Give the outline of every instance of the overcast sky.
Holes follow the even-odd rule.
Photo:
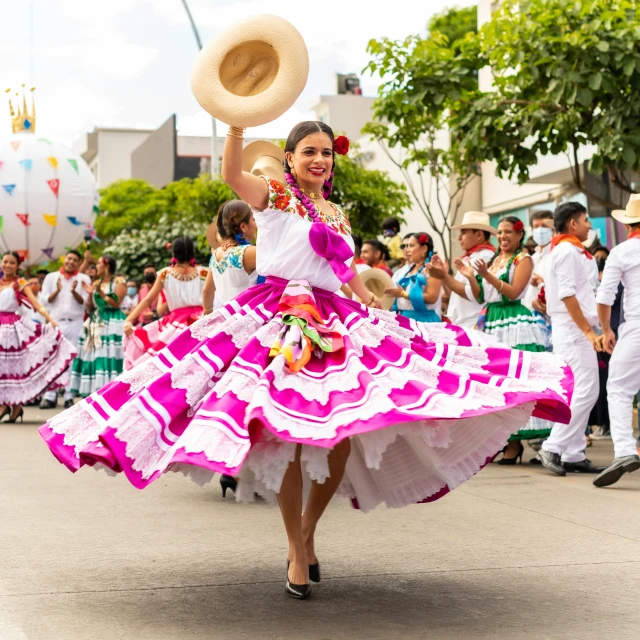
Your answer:
[[[156,128],[173,113],[177,113],[179,133],[194,135],[210,133],[210,120],[195,101],[189,86],[190,69],[198,50],[181,0],[0,0],[0,88],[18,87],[23,83],[37,86],[37,125],[39,134],[67,144],[77,135],[96,126]],[[294,24],[306,41],[310,56],[310,73],[306,88],[292,109],[282,119],[251,133],[283,138],[293,124],[310,116],[310,109],[322,94],[336,93],[335,73],[359,73],[368,61],[366,46],[369,39],[386,36],[397,40],[423,30],[429,17],[447,6],[473,4],[473,0],[325,0],[317,2],[273,0],[188,0],[204,44],[235,22],[257,14],[270,13],[282,16]],[[378,80],[365,75],[361,81],[364,95],[375,95]],[[0,127],[0,141],[10,133],[7,106]]]

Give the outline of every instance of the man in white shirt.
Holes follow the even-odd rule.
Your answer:
[[[612,438],[614,446],[614,462],[594,480],[594,485],[600,487],[612,485],[626,473],[640,469],[640,459],[633,433],[632,419],[634,398],[640,387],[640,195],[632,195],[626,209],[613,211],[612,216],[625,225],[629,233],[629,238],[614,248],[607,259],[597,296],[598,312],[603,330],[603,348],[612,355],[609,365],[607,392]],[[610,325],[611,311],[620,283],[624,286],[623,302],[624,322],[619,326],[617,342]]]
[[[541,314],[546,315],[546,306],[538,297],[548,275],[550,260],[551,241],[554,233],[554,224],[552,211],[536,211],[531,216],[532,237],[537,246],[532,257],[533,263],[532,277],[523,302],[529,309],[534,310]]]
[[[88,276],[79,272],[81,257],[79,253],[72,250],[65,255],[62,268],[58,271],[50,273],[44,279],[41,295],[44,304],[52,317],[58,324],[65,338],[77,348],[84,321],[85,305],[88,298],[92,280]],[[55,408],[57,404],[57,391],[47,391],[39,408],[44,409]],[[66,409],[73,404],[73,397],[67,385],[64,396],[64,405]]]
[[[574,376],[574,388],[570,406],[572,415],[569,424],[554,423],[550,437],[542,444],[537,456],[544,467],[563,477],[567,472],[600,473],[604,468],[594,466],[585,456],[586,439],[584,434],[590,412],[598,397],[599,381],[597,352],[602,350],[601,337],[595,332],[599,325],[594,292],[598,282],[598,271],[594,258],[582,245],[591,227],[586,210],[580,203],[569,202],[559,206],[554,213],[555,226],[558,233],[552,240],[548,278],[545,284],[547,311],[551,317],[554,352],[561,356],[571,368]]]
[[[474,328],[483,305],[477,302],[472,292],[468,279],[459,272],[453,277],[448,272],[448,266],[435,256],[427,267],[429,274],[442,281],[446,292],[451,292],[446,316],[454,324],[467,329]],[[452,230],[459,230],[458,241],[464,253],[461,259],[464,263],[473,267],[476,260],[480,259],[487,263],[491,260],[496,250],[494,246],[490,244],[490,238],[498,232],[491,226],[489,215],[481,212],[469,211],[464,214],[462,223],[453,227]]]

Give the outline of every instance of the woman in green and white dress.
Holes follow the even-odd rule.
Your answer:
[[[102,256],[97,265],[98,279],[92,284],[92,294],[87,303],[89,317],[85,322],[78,346],[78,355],[74,361],[71,376],[71,392],[84,398],[95,392],[122,373],[123,369],[123,336],[125,315],[120,309],[120,305],[126,293],[126,285],[124,279],[115,277],[116,261],[112,256]]]
[[[531,312],[522,302],[530,282],[533,266],[531,256],[523,250],[524,236],[524,224],[516,217],[510,216],[499,221],[497,238],[500,247],[488,263],[481,260],[473,261],[475,269],[459,260],[454,261],[454,265],[469,280],[474,297],[485,305],[478,319],[477,329],[493,336],[500,342],[512,348],[524,351],[539,352],[546,351],[545,337]],[[522,457],[524,449],[521,441],[546,437],[550,434],[552,423],[533,416],[524,429],[512,436],[499,464],[513,464]]]

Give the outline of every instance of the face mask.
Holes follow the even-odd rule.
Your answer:
[[[145,282],[149,283],[150,284],[154,283],[156,278],[155,274],[151,273],[147,273],[149,274],[145,274],[144,277]]]
[[[550,243],[553,235],[553,230],[545,226],[533,229],[532,236],[537,245],[541,246],[545,246]]]
[[[128,287],[127,290],[127,294],[131,297],[135,296],[137,292],[135,287]]]
[[[396,234],[396,232],[392,229],[384,229],[383,232],[384,237],[394,237]]]

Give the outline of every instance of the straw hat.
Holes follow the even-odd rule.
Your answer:
[[[625,224],[635,224],[640,223],[640,194],[631,194],[625,210],[613,210],[611,216],[619,222]]]
[[[258,126],[275,120],[292,106],[306,84],[309,66],[308,53],[302,36],[288,21],[274,15],[258,15],[237,24],[202,49],[195,62],[191,76],[191,88],[197,100],[204,110],[225,123],[240,127]]]
[[[397,287],[390,276],[382,269],[372,268],[360,273],[360,278],[367,289],[378,297],[381,301],[382,307],[389,311],[393,305],[395,298],[384,293],[386,289],[392,289]]]
[[[477,211],[466,211],[463,217],[462,223],[452,227],[452,230],[456,230],[469,229],[487,231],[493,235],[497,235],[497,231],[490,223],[490,216],[485,213]]]
[[[267,141],[258,140],[249,144],[243,149],[242,164],[242,170],[257,176],[265,176],[272,178],[281,182],[285,181],[283,164],[285,156],[283,151],[279,146]]]

